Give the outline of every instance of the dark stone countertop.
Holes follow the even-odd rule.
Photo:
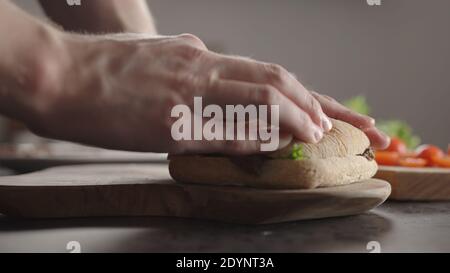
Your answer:
[[[450,202],[429,203],[423,202],[387,202],[381,206],[363,215],[326,219],[302,221],[257,226],[237,225],[195,220],[167,218],[106,218],[43,220],[25,220],[11,219],[0,215],[0,252],[66,252],[67,242],[78,241],[83,252],[369,252],[366,245],[372,241],[378,242],[382,252],[450,252]],[[13,175],[12,171],[0,168],[0,175]]]
[[[52,220],[15,220],[0,216],[0,252],[66,252],[66,246],[69,241],[79,241],[82,252],[369,252],[366,248],[369,241],[377,241],[381,247],[381,252],[450,252],[450,202],[438,203],[411,203],[389,202],[370,212],[362,215],[327,219],[303,221],[257,226],[236,225],[194,220],[159,218],[108,218]]]

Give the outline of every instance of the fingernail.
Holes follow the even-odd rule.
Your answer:
[[[385,135],[383,135],[387,138],[385,140],[387,141],[385,142],[383,147],[381,147],[381,149],[385,149],[389,146],[391,142],[391,138],[389,136]]]
[[[318,126],[315,130],[314,135],[314,139],[316,143],[320,141],[321,140],[323,136],[323,133],[322,128],[321,130]]]
[[[328,132],[329,131],[332,129],[332,124],[328,117],[327,117],[324,115],[322,115],[321,122],[322,127],[324,130]]]

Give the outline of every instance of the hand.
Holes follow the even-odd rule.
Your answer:
[[[319,94],[319,93],[313,91],[312,94],[320,103],[325,113],[330,117],[341,120],[347,122],[364,131],[370,140],[373,147],[379,149],[383,149],[387,147],[390,141],[389,137],[375,127],[375,120],[372,118],[365,115],[362,115],[351,110],[342,105],[332,98],[328,96]]]
[[[194,96],[202,96],[204,104],[216,104],[222,106],[229,104],[280,105],[280,129],[303,141],[316,142],[322,138],[323,132],[331,129],[331,123],[323,111],[320,104],[293,76],[280,66],[238,57],[217,54],[209,51],[200,39],[192,35],[167,36],[149,37],[144,35],[92,36],[69,35],[65,34],[64,41],[66,57],[60,59],[62,63],[57,71],[52,65],[47,69],[42,69],[42,75],[52,78],[51,84],[41,86],[42,93],[39,110],[35,120],[29,124],[34,131],[45,136],[109,148],[140,151],[181,153],[192,152],[214,152],[232,154],[245,154],[259,152],[259,141],[173,141],[170,132],[173,121],[170,117],[171,108],[178,104],[192,105]],[[288,134],[281,139],[280,146],[287,145],[290,139]]]

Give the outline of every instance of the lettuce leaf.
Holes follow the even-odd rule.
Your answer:
[[[420,144],[421,140],[418,136],[413,134],[413,130],[406,122],[399,120],[389,120],[383,121],[378,122],[377,127],[391,137],[396,137],[403,141],[409,149],[414,149]]]
[[[377,122],[377,127],[389,136],[398,138],[404,142],[409,149],[414,149],[420,144],[421,140],[418,136],[414,134],[412,129],[407,122],[400,120],[388,120],[384,121]],[[349,99],[343,102],[343,105],[352,110],[361,114],[370,115],[371,109],[365,97],[361,95]]]
[[[365,115],[369,115],[371,111],[371,109],[369,105],[365,96],[359,95],[358,95],[343,102],[343,105],[352,110],[361,114]]]
[[[297,160],[301,160],[305,159],[305,156],[303,150],[303,145],[301,144],[294,144],[291,152],[290,159]]]

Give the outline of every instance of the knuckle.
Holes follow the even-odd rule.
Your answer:
[[[270,85],[263,85],[257,93],[258,98],[257,99],[258,103],[266,105],[275,105],[279,104],[280,99],[279,97],[278,90],[272,86]]]
[[[315,91],[311,90],[310,92],[313,97],[318,98],[322,97],[322,95]]]
[[[338,102],[335,99],[327,95],[321,94],[315,91],[310,91],[311,95],[318,100],[322,99],[327,101],[335,103],[336,102]]]
[[[193,46],[204,50],[207,48],[203,41],[198,37],[192,34],[186,33],[178,36],[178,38],[187,43]]]
[[[266,74],[269,82],[276,84],[280,84],[284,82],[288,74],[287,70],[285,69],[281,66],[277,64],[268,63],[270,64],[264,64],[265,68]]]
[[[313,112],[318,114],[318,113],[322,112],[322,108],[320,104],[314,97],[310,96],[309,97],[310,102],[309,103],[311,111],[313,111]]]
[[[179,45],[179,53],[185,60],[189,61],[193,61],[200,58],[204,53],[205,51],[195,46],[188,44],[181,44],[183,45]]]
[[[333,98],[327,95],[319,95],[321,96],[327,100],[334,103],[337,103],[337,101]]]

